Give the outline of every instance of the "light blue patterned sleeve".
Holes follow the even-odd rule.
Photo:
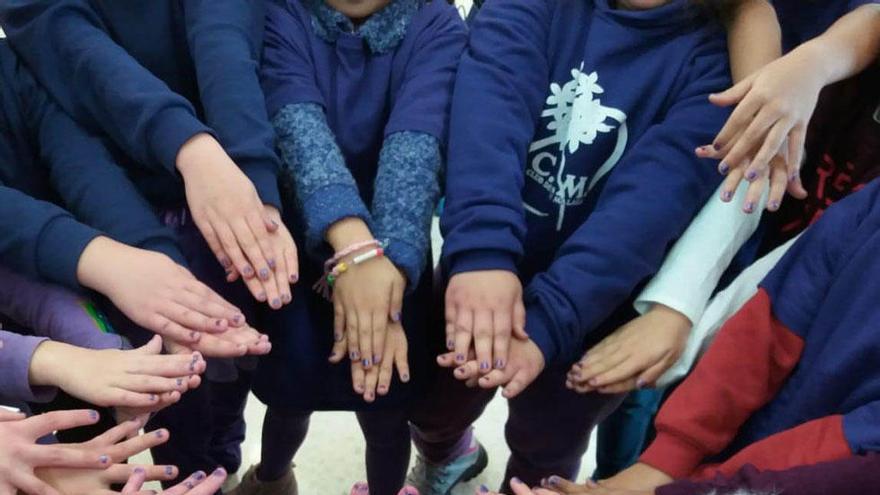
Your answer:
[[[402,131],[387,136],[380,154],[372,208],[374,233],[378,239],[387,239],[389,243],[386,253],[388,257],[396,266],[404,271],[408,279],[408,287],[411,291],[418,285],[419,279],[427,264],[430,245],[431,218],[440,192],[440,177],[442,162],[439,140],[424,132]]]
[[[326,232],[333,224],[343,219],[353,217],[363,219],[367,224],[371,223],[369,212],[361,199],[357,185],[346,165],[344,157],[328,124],[322,107],[313,103],[302,103],[284,106],[274,117],[273,123],[277,136],[279,149],[284,162],[283,176],[289,176],[292,180],[296,204],[305,220],[307,247],[314,253],[323,245]]]

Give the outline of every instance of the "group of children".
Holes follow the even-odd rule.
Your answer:
[[[26,416],[0,409],[0,494],[146,494],[145,481],[162,480],[167,494],[297,495],[294,461],[315,410],[353,410],[365,436],[367,482],[353,485],[352,495],[446,495],[484,471],[489,457],[471,428],[500,387],[510,406],[504,435],[511,452],[501,491],[526,494],[700,495],[751,490],[798,494],[847,494],[880,487],[880,347],[875,248],[880,238],[880,47],[880,4],[867,0],[495,0],[474,3],[466,24],[455,5],[443,0],[160,0],[138,3],[97,0],[5,0],[0,9],[0,190],[0,404],[45,414]],[[242,465],[243,409],[251,390],[266,405],[260,462],[233,481]],[[584,484],[575,483],[593,430],[599,428],[599,468]],[[442,252],[434,269],[430,227],[441,197]],[[126,465],[128,457],[149,449],[156,466]]]

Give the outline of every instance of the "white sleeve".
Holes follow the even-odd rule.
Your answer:
[[[695,324],[686,344],[685,350],[675,365],[668,370],[657,382],[657,387],[665,387],[680,380],[690,372],[696,360],[706,352],[720,329],[742,306],[756,294],[760,283],[775,266],[797,239],[798,236],[759,259],[740,274],[727,288],[716,295],[708,305],[701,319]]]
[[[742,210],[749,184],[742,181],[730,203],[722,202],[719,198],[721,187],[703,208],[670,251],[661,268],[634,302],[635,309],[641,314],[645,313],[655,304],[662,304],[683,314],[693,323],[698,322],[721,277],[739,250],[757,229],[767,198],[766,192],[752,214],[746,214]]]

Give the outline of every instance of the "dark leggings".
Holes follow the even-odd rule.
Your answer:
[[[384,411],[358,412],[357,417],[366,441],[366,464],[368,481],[371,495],[396,495],[403,486],[410,457],[410,434],[406,411],[388,410]],[[263,481],[274,481],[284,476],[307,435],[311,412],[289,411],[269,408],[263,421],[261,463],[257,471],[257,478]]]

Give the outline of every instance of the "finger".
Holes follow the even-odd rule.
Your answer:
[[[260,298],[261,294],[257,295],[257,300],[270,302],[270,306],[274,305],[276,300],[280,301],[277,291],[277,285],[274,281],[273,272],[269,267],[268,261],[265,258],[258,242],[248,224],[243,218],[233,222],[232,228],[237,240],[249,262],[253,267],[262,287],[265,298]]]
[[[750,183],[749,182],[742,208],[742,211],[747,214],[752,214],[757,210],[765,189],[769,183],[767,180],[762,177]]]
[[[11,421],[17,421],[22,420],[26,418],[25,414],[21,412],[16,412],[7,410],[0,407],[0,422]]]
[[[378,380],[377,385],[377,394],[380,396],[386,396],[390,390],[391,383],[395,364],[394,355],[386,355],[386,356],[379,366]]]
[[[403,383],[408,383],[410,380],[410,370],[408,360],[408,346],[404,346],[395,353],[395,365],[397,369],[400,380]]]
[[[760,108],[760,104],[755,99],[749,99],[744,101],[736,107],[727,120],[721,130],[716,136],[713,142],[713,147],[723,155],[738,141],[737,136],[741,135],[748,126],[752,119]]]
[[[288,280],[290,284],[296,284],[299,279],[298,249],[292,239],[290,239],[288,247],[284,251],[284,255],[288,272]]]
[[[510,380],[503,388],[502,392],[502,396],[507,399],[513,399],[525,390],[526,387],[533,381],[534,377],[530,377],[528,373],[525,369],[519,369]]]
[[[246,217],[246,221],[264,259],[269,273],[264,275],[258,272],[261,280],[268,281],[273,272],[278,268],[279,257],[279,253],[276,252],[275,247],[271,241],[276,236],[268,231],[264,220],[256,213],[251,213]]]
[[[188,297],[184,294],[178,301],[168,303],[162,314],[168,318],[186,329],[190,329],[201,332],[207,332],[218,333],[224,331],[228,328],[228,322],[224,319],[214,318],[202,313],[197,309],[198,305],[194,307],[182,304],[179,301]]]
[[[481,309],[474,312],[474,325],[473,330],[474,348],[480,373],[485,374],[491,371],[493,359],[492,353],[494,336],[493,321],[493,313],[485,309]]]
[[[725,155],[723,162],[733,167],[743,162],[747,159],[753,159],[752,152],[760,147],[767,133],[771,128],[779,119],[779,115],[764,107],[760,111],[737,140],[735,144]],[[758,176],[754,174],[745,176],[746,180],[752,181]]]
[[[456,364],[464,364],[467,355],[470,349],[472,336],[473,336],[474,314],[469,308],[460,308],[457,312],[457,318],[455,326],[455,347],[454,351]]]
[[[76,468],[87,468],[100,469],[108,466],[111,458],[105,453],[78,449],[60,445],[43,445],[35,444],[27,447],[21,454],[31,466],[48,468],[53,467]]]
[[[629,351],[618,347],[614,352],[607,354],[607,357],[600,359],[594,358],[591,354],[587,359],[576,364],[574,368],[580,371],[573,373],[574,382],[581,383],[586,382],[595,387],[598,383],[597,378],[599,375],[603,374],[627,361],[630,357]]]
[[[806,131],[803,126],[800,125],[793,128],[789,136],[788,171],[788,192],[794,197],[798,199],[803,199],[807,197],[808,193],[802,184],[800,177],[800,171],[803,161],[805,147]]]
[[[636,378],[632,377],[618,382],[601,387],[596,390],[600,393],[607,395],[627,393],[631,392],[640,388],[638,387]]]
[[[492,366],[496,369],[504,369],[507,363],[510,339],[512,331],[512,316],[509,312],[503,311],[496,311],[493,315],[493,331],[494,335],[493,344],[493,361]]]
[[[402,316],[403,298],[405,287],[397,281],[392,287],[390,303],[390,313],[388,319],[395,323],[400,323]]]
[[[154,335],[147,343],[142,346],[137,348],[130,351],[131,354],[152,355],[157,355],[161,354],[163,347],[163,341],[161,335]]]
[[[95,401],[97,406],[105,407],[151,408],[157,406],[160,402],[160,396],[158,393],[146,392],[135,392],[116,386],[118,387],[111,387],[104,400]]]
[[[227,472],[222,468],[218,468],[208,477],[201,482],[191,491],[186,495],[212,495],[219,491],[227,477]]]
[[[335,335],[334,342],[329,360],[332,364],[338,364],[344,360],[346,356],[346,350],[348,346],[347,335],[343,332]]]
[[[184,327],[174,320],[176,316],[175,304],[168,302],[162,304],[150,319],[150,330],[162,336],[167,341],[172,340],[186,345],[190,345],[197,342],[201,339],[202,333],[196,329]]]
[[[475,361],[469,361],[464,364],[457,367],[454,372],[454,376],[458,379],[463,381],[471,379],[477,377],[481,374],[478,363]]]
[[[229,302],[212,289],[203,283],[197,280],[188,271],[187,273],[191,280],[186,286],[186,291],[199,298],[200,301],[208,301],[222,306],[225,310],[214,309],[212,305],[209,310],[202,310],[207,314],[220,318],[226,319],[231,324],[235,326],[239,326],[244,323],[244,317],[241,313],[241,309]]]
[[[731,169],[722,183],[720,195],[721,201],[728,203],[732,200],[735,194],[743,175],[743,170],[739,168]]]
[[[741,81],[730,88],[720,93],[711,94],[708,99],[714,104],[718,106],[724,107],[736,105],[742,101],[751,89],[755,76],[753,75]]]
[[[12,470],[8,474],[10,483],[22,493],[36,495],[61,495],[58,491],[25,470]]]
[[[675,362],[670,360],[661,360],[640,374],[637,380],[636,386],[640,389],[654,387],[657,382],[662,376]]]
[[[455,352],[450,352],[442,354],[437,356],[437,361],[438,365],[445,368],[449,368],[458,366],[455,356]]]
[[[510,486],[512,490],[514,495],[536,495],[527,485],[523,483],[517,478],[513,478],[510,483]]]
[[[189,476],[189,477],[182,482],[162,492],[162,495],[193,495],[191,490],[205,482],[208,477],[203,471],[197,471]]]
[[[778,211],[784,196],[788,182],[787,170],[784,163],[781,158],[776,157],[771,165],[769,179],[769,192],[767,206],[767,210],[773,212]]]
[[[205,334],[201,340],[192,347],[206,357],[230,358],[243,356],[247,354],[248,350],[247,345],[238,342],[234,342],[211,334]],[[225,335],[228,331],[220,335]]]
[[[488,374],[479,379],[479,387],[486,389],[490,389],[507,384],[514,374],[508,366],[505,370],[493,370]]]
[[[219,218],[213,213],[209,213],[208,216],[211,224],[219,239],[224,250],[228,255],[236,271],[247,281],[255,276],[255,270],[246,257],[240,248],[238,241],[232,229],[228,223]]]
[[[345,332],[348,343],[349,359],[355,363],[359,363],[361,358],[360,343],[360,337],[358,331],[358,326],[357,313],[353,310],[353,306],[349,304],[350,305],[344,305],[345,317]]]
[[[229,307],[209,296],[205,296],[188,291],[185,291],[177,301],[182,309],[191,313],[188,317],[192,323],[182,323],[184,326],[197,329],[202,331],[215,333],[224,331],[229,328],[233,319],[241,313],[237,310]]]
[[[33,439],[38,439],[55,432],[94,424],[99,420],[100,416],[97,411],[91,410],[68,410],[66,411],[55,411],[36,415],[22,421],[23,432]]]
[[[553,475],[546,479],[546,483],[541,485],[563,493],[568,494],[583,493],[584,489],[584,486],[579,485],[561,477]]]
[[[344,307],[338,299],[334,298],[333,302],[334,312],[334,342],[341,342],[345,333],[345,323],[346,323]]]
[[[169,437],[169,432],[165,429],[158,429],[118,443],[107,449],[110,456],[114,463],[121,463],[126,461],[131,457],[152,448],[167,442]]]
[[[158,481],[171,480],[177,477],[178,471],[177,467],[164,465],[141,465],[115,464],[103,472],[102,478],[106,482],[112,484],[118,484],[125,483],[133,473],[135,469],[142,468],[145,472],[144,476],[146,481]]]
[[[596,389],[614,383],[629,379],[635,380],[638,374],[656,363],[656,361],[649,361],[646,359],[640,359],[631,357],[604,371],[588,381],[588,384]]]
[[[366,371],[365,383],[364,400],[369,403],[374,402],[376,397],[376,388],[378,383],[379,369],[378,367],[374,367]]]
[[[449,351],[455,351],[455,327],[457,319],[457,311],[455,301],[451,295],[451,291],[447,289],[445,297],[445,304],[444,308],[445,318],[445,327],[446,349]]]
[[[383,360],[383,354],[385,347],[385,342],[387,337],[388,315],[388,311],[373,311],[371,315],[372,339],[372,347],[373,351],[372,362],[373,365],[379,365]]]
[[[373,343],[372,314],[366,311],[361,311],[357,313],[357,330],[360,349],[361,361],[362,366],[367,370],[371,369],[374,355],[373,348]]]
[[[526,310],[521,297],[519,297],[514,305],[513,322],[513,330],[516,337],[522,340],[528,340],[529,337],[525,327],[526,325]]]
[[[127,371],[132,374],[149,375],[170,378],[183,377],[204,372],[206,364],[201,354],[197,352],[190,352],[186,354],[178,354],[136,357],[131,359]]]
[[[124,486],[121,493],[124,495],[130,495],[138,493],[141,489],[146,479],[146,471],[141,468],[136,468],[133,472]]]
[[[131,437],[139,431],[146,422],[139,419],[133,419],[124,422],[108,430],[102,434],[83,444],[86,448],[101,450],[114,445],[121,441]]]
[[[202,235],[215,257],[227,273],[235,268],[229,256],[226,252],[217,234],[208,220],[194,215],[194,220]]]
[[[278,255],[277,264],[275,271],[275,278],[282,305],[289,304],[292,300],[292,290],[290,284],[289,277],[290,271],[287,266],[287,258],[284,254],[284,251],[280,251]]]
[[[187,390],[188,381],[185,377],[167,378],[141,374],[126,374],[113,385],[124,390],[140,393],[149,393],[158,394],[175,391],[183,392]]]
[[[351,364],[352,386],[355,393],[362,396],[365,394],[366,388],[366,374],[360,363],[356,361],[352,361]]]
[[[782,151],[788,134],[792,127],[792,122],[788,119],[780,119],[771,127],[759,149],[755,155],[749,168],[746,172],[746,176],[747,180],[753,181],[762,176],[767,175],[767,170],[773,157]]]

